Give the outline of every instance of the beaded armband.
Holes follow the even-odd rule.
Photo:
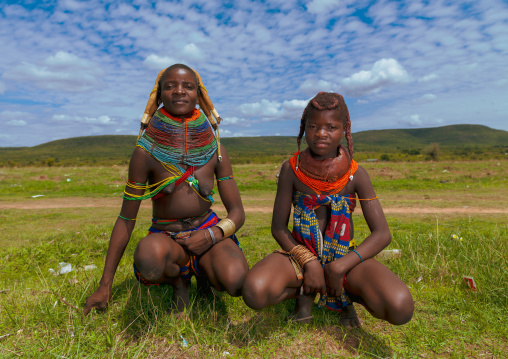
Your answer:
[[[130,219],[132,218],[127,218],[120,215],[118,215],[119,218],[130,221],[135,221],[136,219],[137,218]]]
[[[234,176],[230,175],[232,176],[230,176],[219,178],[218,177],[217,182],[220,182],[225,180],[234,179]]]
[[[223,219],[216,224],[216,226],[220,228],[223,232],[224,234],[224,238],[230,237],[232,235],[236,232],[236,225],[231,219],[227,218]]]

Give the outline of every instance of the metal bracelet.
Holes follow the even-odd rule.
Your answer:
[[[208,228],[207,229],[210,235],[212,242],[212,246],[216,244],[216,240],[213,232],[211,228],[210,227]]]
[[[216,224],[216,226],[220,228],[223,232],[223,237],[226,238],[232,236],[236,231],[236,226],[233,220],[226,218],[227,219],[223,219]]]

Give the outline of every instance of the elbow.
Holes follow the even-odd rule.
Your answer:
[[[240,228],[244,225],[245,221],[245,212],[243,208],[243,206],[239,212],[238,217],[238,223],[236,224],[238,229]]]
[[[274,239],[275,238],[279,238],[280,236],[281,230],[275,226],[272,225],[271,229],[271,233]]]
[[[227,216],[230,219],[234,221],[237,230],[241,228],[244,224],[245,220],[245,212],[243,206],[241,206],[234,209],[229,210]]]
[[[391,231],[387,230],[385,236],[384,234],[386,246],[388,246],[391,242],[392,237],[390,232]]]

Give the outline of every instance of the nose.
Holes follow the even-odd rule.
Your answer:
[[[174,92],[178,94],[180,94],[184,92],[183,84],[178,84],[175,88]]]
[[[316,136],[320,138],[323,138],[327,136],[327,133],[324,128],[321,128],[316,131]]]

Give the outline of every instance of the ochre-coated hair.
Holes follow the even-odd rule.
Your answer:
[[[162,82],[170,71],[176,68],[177,69],[183,69],[188,71],[192,73],[194,77],[196,82],[198,98],[200,93],[200,88],[198,84],[198,80],[196,74],[194,70],[188,66],[184,64],[175,64],[171,66],[167,68],[166,68],[164,72],[160,78],[158,85],[157,94],[157,104],[160,105],[162,101],[160,97],[161,95]]]
[[[301,120],[300,131],[297,140],[298,149],[300,152],[300,146],[301,140],[305,132],[305,127],[310,111],[316,110],[318,111],[333,110],[337,110],[339,115],[339,119],[342,123],[344,127],[344,131],[347,142],[348,151],[352,159],[353,157],[353,143],[351,133],[351,124],[348,109],[345,103],[343,96],[337,93],[325,92],[319,92],[308,104],[304,110]]]

